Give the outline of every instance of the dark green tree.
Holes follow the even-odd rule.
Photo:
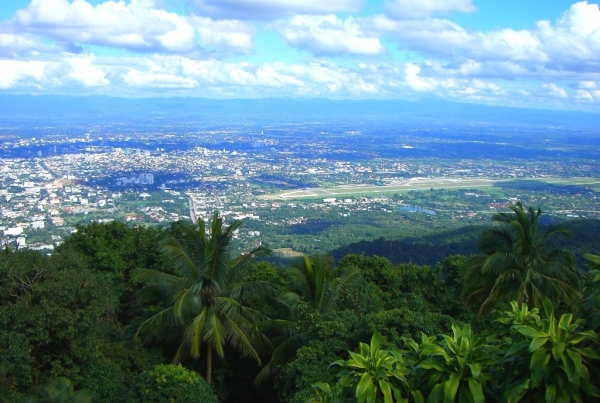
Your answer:
[[[285,335],[275,340],[277,345],[272,354],[271,358],[258,375],[256,381],[260,383],[272,376],[277,369],[294,358],[298,349],[307,343],[315,329],[313,325],[317,317],[333,310],[343,288],[348,285],[361,274],[355,267],[349,267],[337,273],[333,266],[331,257],[326,255],[315,255],[310,257],[305,255],[302,259],[288,268],[284,272],[288,279],[288,291],[282,295],[281,300],[289,309],[288,320],[281,320],[277,322],[279,330],[283,330]]]
[[[110,311],[116,300],[108,284],[88,269],[80,257],[71,253],[55,253],[51,256],[44,256],[35,251],[20,251],[0,253],[0,366],[5,368],[5,377],[13,379],[12,387],[18,392],[26,392],[48,376],[64,376],[75,380],[86,363],[93,359],[98,341],[98,326],[106,320],[106,312]]]
[[[484,231],[481,236],[479,245],[481,254],[470,259],[465,276],[465,285],[462,295],[467,304],[481,303],[479,314],[490,308],[494,303],[502,299],[514,299],[519,303],[525,302],[529,307],[540,307],[542,298],[546,297],[555,303],[563,302],[569,304],[575,302],[580,296],[580,282],[582,277],[580,271],[576,268],[574,255],[569,251],[556,247],[556,241],[569,235],[569,231],[557,226],[550,226],[544,231],[540,226],[541,210],[530,207],[526,210],[520,201],[510,207],[513,213],[500,213],[493,216],[494,226]]]
[[[145,289],[146,298],[161,294],[166,298],[166,307],[142,323],[138,331],[139,336],[163,338],[176,330],[181,332],[180,345],[173,362],[177,363],[187,356],[198,358],[204,349],[206,356],[206,381],[210,384],[212,380],[213,354],[223,357],[225,353],[225,345],[229,344],[244,356],[253,358],[260,364],[261,360],[257,348],[265,339],[258,325],[266,320],[265,316],[251,306],[252,302],[272,292],[272,286],[264,281],[248,281],[248,264],[251,258],[269,252],[265,247],[258,247],[241,257],[234,259],[231,255],[231,243],[235,231],[242,225],[242,221],[235,221],[228,226],[223,226],[223,219],[215,212],[208,232],[204,221],[198,220],[197,225],[180,225],[186,239],[185,249],[180,242],[173,240],[166,241],[163,245],[163,250],[173,261],[175,274],[155,269],[141,269],[136,274],[136,279],[148,285]]]
[[[24,403],[92,403],[94,397],[88,391],[82,390],[75,390],[70,380],[66,378],[57,378],[59,379],[50,378],[43,386],[39,388],[36,395],[29,396],[24,399]]]

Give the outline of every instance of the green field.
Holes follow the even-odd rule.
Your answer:
[[[324,188],[311,188],[287,191],[262,196],[259,198],[272,200],[274,199],[287,200],[363,196],[370,196],[389,193],[400,193],[417,190],[440,189],[483,189],[492,187],[502,184],[510,184],[515,187],[532,188],[546,185],[565,186],[600,186],[600,179],[596,178],[527,178],[511,179],[473,178],[466,179],[444,178],[414,178],[398,184],[381,186],[373,185],[353,185]]]

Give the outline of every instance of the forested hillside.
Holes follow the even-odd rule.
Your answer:
[[[278,264],[268,262],[269,249],[259,246],[243,255],[233,254],[234,234],[242,222],[224,222],[216,212],[210,222],[174,223],[167,228],[133,227],[117,222],[81,226],[50,257],[33,251],[3,251],[0,255],[0,401],[79,402],[252,402],[539,401],[595,401],[598,397],[599,372],[600,278],[600,265],[597,221],[572,221],[563,226],[541,225],[540,211],[517,204],[507,213],[495,215],[493,225],[429,237],[357,243],[324,255],[309,256]]]
[[[431,265],[444,260],[448,256],[459,254],[467,256],[478,252],[478,237],[485,226],[468,226],[452,231],[419,237],[409,237],[401,239],[389,239],[382,238],[372,241],[363,241],[349,244],[345,246],[331,251],[330,253],[336,260],[341,259],[348,254],[364,254],[368,256],[382,256],[388,258],[393,264],[410,262],[422,265]],[[584,268],[586,263],[582,256],[585,253],[600,254],[600,221],[593,219],[572,219],[562,224],[569,229],[571,236],[560,241],[560,246],[574,252],[579,266]]]

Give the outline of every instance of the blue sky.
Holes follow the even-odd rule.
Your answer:
[[[9,0],[0,3],[0,92],[25,94],[105,95],[135,97],[158,96],[194,96],[220,98],[275,97],[312,97],[342,99],[440,99],[494,105],[600,112],[600,10],[597,2],[549,0],[119,0]]]

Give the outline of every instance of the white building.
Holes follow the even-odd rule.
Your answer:
[[[23,233],[23,228],[21,227],[12,227],[14,228],[9,228],[4,231],[4,235],[9,236],[15,236],[19,235]]]
[[[31,223],[31,228],[34,229],[43,229],[45,224],[44,221],[35,221]]]

